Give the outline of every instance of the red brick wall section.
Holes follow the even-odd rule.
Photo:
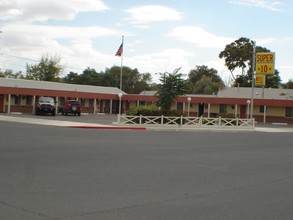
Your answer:
[[[86,113],[93,114],[94,112],[94,107],[81,107],[81,111],[82,113]]]

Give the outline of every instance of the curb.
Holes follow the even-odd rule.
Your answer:
[[[142,127],[127,127],[111,126],[113,127],[109,126],[84,126],[80,125],[82,126],[61,126],[64,127],[70,128],[87,129],[93,129],[114,130],[147,130],[146,128]]]

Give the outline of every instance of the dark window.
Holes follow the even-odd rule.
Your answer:
[[[25,96],[26,104],[27,105],[32,105],[32,97],[30,96]]]
[[[83,98],[80,99],[81,106],[85,107],[85,99]]]
[[[264,111],[265,107],[263,106],[259,106],[259,111],[260,113],[264,113],[265,109]],[[266,108],[266,113],[267,111],[267,106]]]
[[[89,99],[89,107],[93,107],[94,105],[94,99]]]
[[[183,103],[181,102],[177,102],[177,110],[183,110]]]
[[[220,114],[223,114],[227,113],[227,105],[225,104],[220,104],[220,112],[219,110]]]
[[[289,118],[293,117],[293,108],[291,107],[286,107],[285,112],[285,117],[291,117]]]
[[[19,95],[15,95],[14,98],[14,105],[20,105],[20,96]]]

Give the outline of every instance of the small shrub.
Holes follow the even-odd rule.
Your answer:
[[[156,107],[152,106],[137,106],[139,107],[135,107],[128,110],[126,114],[129,115],[140,116],[138,115],[151,116],[156,116],[161,114],[160,110]]]
[[[224,118],[235,118],[235,115],[232,113],[222,113],[224,114],[219,114],[219,117]]]
[[[166,115],[167,116],[172,116],[177,117],[186,116],[186,112],[185,114],[182,110],[173,110],[169,111]]]

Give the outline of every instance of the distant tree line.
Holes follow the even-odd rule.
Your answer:
[[[163,94],[162,86],[166,86],[165,90],[170,92],[177,90],[174,94],[181,94],[183,90],[185,94],[211,94],[216,93],[220,88],[224,86],[224,82],[218,74],[217,70],[204,65],[199,65],[190,70],[188,74],[184,73],[180,73],[180,67],[172,73],[165,72],[161,74],[160,83],[156,83],[152,82],[152,77],[150,73],[140,73],[137,69],[124,66],[122,68],[123,77],[122,78],[122,90],[130,94],[137,94],[143,91],[152,90],[160,91],[160,94]],[[61,77],[65,67],[61,65],[61,58],[57,57],[50,57],[47,55],[42,57],[39,63],[32,65],[26,64],[26,73],[20,72],[14,73],[12,70],[0,71],[0,77],[19,78],[33,80],[58,82],[74,84],[114,87],[120,87],[120,79],[121,67],[115,66],[108,68],[103,71],[98,72],[94,69],[89,67],[81,73],[71,72],[66,75]],[[231,86],[251,87],[252,79],[252,59],[253,41],[247,38],[242,37],[227,45],[224,50],[220,52],[219,57],[225,60],[225,64],[230,72],[233,80]],[[289,80],[287,83],[281,84],[281,80],[279,76],[279,72],[277,69],[274,75],[266,75],[266,88],[293,88],[293,81]],[[256,52],[268,52],[271,50],[261,47],[256,47]],[[236,75],[237,70],[240,70],[241,74]],[[181,87],[181,91],[178,90],[178,86]]]
[[[61,60],[59,57],[53,57],[43,56],[38,64],[32,65],[27,64],[26,69],[26,74],[21,73],[23,72],[14,73],[10,70],[3,72],[5,73],[0,72],[0,77],[18,78],[31,80],[59,82],[65,83],[112,87],[120,87],[120,81],[121,67],[117,66],[114,66],[103,71],[98,72],[94,69],[88,67],[81,73],[71,72],[63,77],[61,77],[64,67],[60,64]],[[190,70],[189,74],[177,73],[182,68],[178,68],[174,77],[174,71],[172,74],[167,72],[159,73],[164,79],[160,82],[168,82],[178,78],[180,81],[180,86],[183,86],[186,93],[195,94],[212,94],[217,92],[224,84],[222,80],[215,69],[204,66],[196,66],[194,69]],[[122,69],[122,90],[129,94],[138,94],[143,91],[156,90],[157,92],[160,88],[161,84],[152,82],[152,77],[150,73],[140,73],[137,68],[133,69],[129,67],[123,66]],[[187,80],[182,78],[187,75]],[[174,81],[171,85],[175,85]],[[169,87],[168,91],[171,91]]]

